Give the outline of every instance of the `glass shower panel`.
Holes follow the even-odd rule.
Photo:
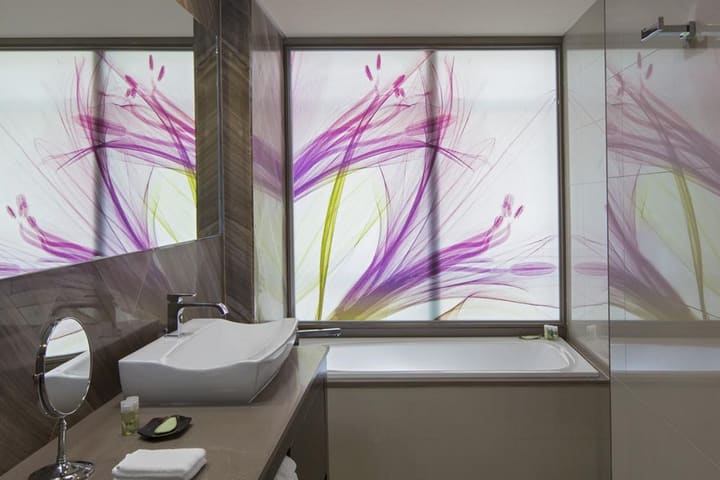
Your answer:
[[[600,1],[595,3],[566,34],[563,42],[565,54],[566,164],[566,224],[569,247],[568,254],[568,337],[583,348],[606,373],[609,367],[608,326],[609,305],[608,301],[607,192],[607,179],[606,140],[604,3]]]
[[[720,80],[720,37],[704,35],[707,28],[715,30],[720,22],[720,5],[714,0],[662,2],[606,0],[608,199],[611,344],[613,480],[690,478],[702,480],[720,477],[720,451],[717,440],[717,404],[720,363],[720,225],[717,214],[720,201],[720,99],[716,89]],[[688,44],[679,34],[666,31],[642,43],[640,30],[653,24],[663,15],[666,25],[687,25],[689,19],[697,21],[698,38]]]

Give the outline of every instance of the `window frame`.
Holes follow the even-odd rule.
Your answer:
[[[292,83],[290,60],[292,51],[323,50],[376,50],[380,51],[414,49],[445,50],[547,50],[555,52],[556,76],[557,159],[558,171],[558,230],[559,320],[553,321],[467,321],[427,321],[342,320],[338,321],[319,320],[299,321],[299,329],[341,328],[343,336],[356,337],[374,337],[509,336],[539,334],[544,324],[557,325],[564,337],[568,318],[567,300],[569,296],[567,280],[567,267],[568,243],[566,237],[565,193],[566,189],[564,157],[565,136],[564,123],[564,59],[562,49],[563,38],[559,36],[542,37],[352,37],[286,38],[283,45],[284,53],[285,87],[283,92],[285,112],[285,163],[286,167],[285,190],[286,267],[287,275],[286,308],[287,316],[295,317],[294,244],[293,146],[292,141],[291,95],[290,91]]]
[[[192,51],[195,44],[194,36],[186,37],[0,37],[0,50],[30,51],[37,50],[45,51],[58,50],[70,51],[75,50],[171,50]]]

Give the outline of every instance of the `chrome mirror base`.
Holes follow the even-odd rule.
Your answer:
[[[29,480],[83,480],[91,477],[95,469],[93,464],[89,462],[79,461],[67,462],[63,464],[48,465],[36,471],[30,475]]]

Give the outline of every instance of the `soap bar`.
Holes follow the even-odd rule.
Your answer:
[[[178,424],[176,416],[171,416],[166,419],[159,425],[155,428],[154,433],[157,434],[164,434],[172,431],[176,429]]]
[[[192,418],[176,414],[165,417],[156,417],[150,420],[148,423],[138,430],[138,434],[147,440],[162,440],[176,437],[186,432],[191,425]]]

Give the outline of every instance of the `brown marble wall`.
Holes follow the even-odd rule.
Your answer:
[[[218,139],[218,115],[219,111],[218,92],[218,57],[216,52],[217,42],[217,25],[212,29],[197,21],[194,24],[195,99],[196,136],[197,179],[198,238],[203,238],[220,232],[220,212],[218,205],[221,196],[219,170],[220,147]]]
[[[206,30],[215,34],[218,34],[219,30],[219,13],[220,15],[219,4],[220,0],[176,0],[179,5],[180,5],[193,15],[195,21],[201,24]]]
[[[0,282],[0,432],[0,474],[55,437],[53,422],[43,416],[39,408],[32,378],[34,359],[42,328],[51,318],[72,315],[79,319],[87,329],[93,350],[93,371],[92,386],[85,404],[79,413],[71,418],[76,422],[120,392],[117,360],[155,339],[163,329],[166,309],[165,294],[174,291],[197,291],[200,298],[211,300],[221,299],[221,242],[219,236],[189,243],[142,252],[6,279]]]
[[[220,30],[221,76],[222,179],[224,202],[223,218],[225,267],[225,285],[226,301],[231,311],[237,318],[250,322],[254,320],[254,301],[253,286],[254,264],[252,156],[251,134],[250,67],[249,49],[251,0],[220,0],[221,6]]]
[[[244,321],[255,321],[276,318],[285,314],[285,285],[284,146],[284,82],[282,48],[283,37],[257,3],[250,0],[220,0],[222,15],[220,19],[222,160],[223,214],[226,300],[233,314]]]
[[[263,108],[258,109],[251,99],[252,86],[251,81],[251,42],[257,47],[266,36],[263,27],[265,17],[260,8],[250,0],[176,0],[191,12],[206,31],[211,32],[211,26],[216,25],[218,45],[219,96],[220,102],[218,114],[220,129],[220,183],[222,207],[221,214],[224,265],[223,274],[225,300],[234,318],[248,322],[256,321],[256,262],[255,209],[253,149],[253,115],[258,114],[262,118]],[[209,181],[204,181],[205,193],[210,194]],[[282,84],[277,84],[278,98],[282,91]],[[258,84],[260,91],[266,86]],[[253,28],[260,33],[253,34]]]
[[[285,316],[285,298],[287,289],[285,245],[286,231],[285,227],[284,94],[283,35],[257,3],[252,0],[177,0],[191,12],[208,33],[213,25],[217,25],[220,81],[218,122],[221,127],[220,158],[223,244],[225,301],[236,319],[249,322]],[[212,195],[210,177],[206,177],[201,186],[205,195]]]
[[[286,269],[285,192],[286,165],[285,161],[284,54],[283,46],[284,36],[258,4],[253,1],[251,13],[251,33],[250,40],[252,139],[254,223],[254,276],[255,320],[260,321],[277,319],[285,316],[287,281]]]

